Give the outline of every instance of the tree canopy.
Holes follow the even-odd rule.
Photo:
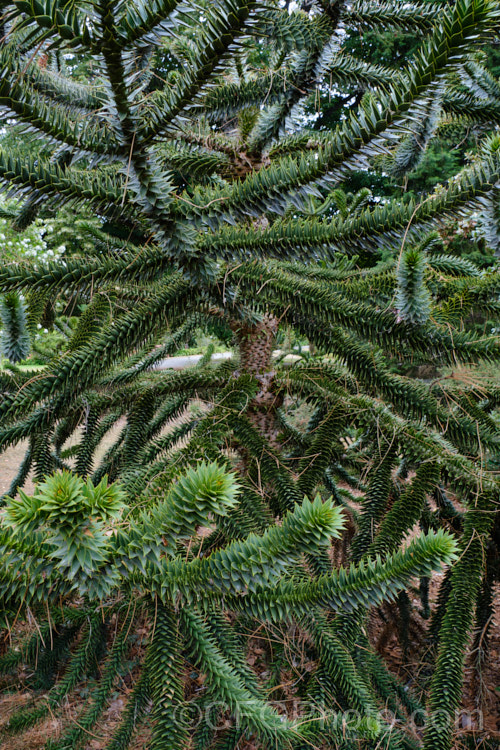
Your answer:
[[[0,106],[23,137],[40,139],[38,151],[9,141],[0,148],[0,178],[16,202],[3,211],[19,228],[63,207],[78,216],[78,240],[60,259],[14,260],[0,267],[3,354],[11,361],[0,373],[0,450],[28,440],[28,448],[0,515],[0,594],[5,628],[34,612],[40,626],[26,642],[0,656],[0,670],[11,677],[22,662],[32,666],[34,684],[46,691],[10,717],[6,732],[21,731],[59,710],[65,697],[101,663],[97,687],[74,723],[46,748],[80,748],[105,709],[139,619],[148,622],[148,645],[121,723],[107,748],[127,748],[151,704],[152,748],[234,748],[252,736],[263,748],[319,746],[451,750],[468,643],[475,625],[487,641],[493,587],[498,577],[498,384],[459,377],[456,369],[498,362],[500,344],[490,320],[498,317],[500,271],[447,252],[437,222],[479,211],[492,249],[497,241],[500,140],[497,129],[500,83],[484,65],[481,50],[500,30],[500,12],[494,0],[412,3],[324,0],[299,5],[244,0],[180,3],[175,0],[71,2],[22,0],[3,4],[3,34],[0,49]],[[370,608],[394,600],[403,644],[410,614],[412,579],[419,578],[423,610],[428,610],[428,577],[446,567],[428,634],[434,672],[423,699],[395,677],[367,639],[365,624]],[[413,173],[439,138],[451,138],[465,126],[473,130],[477,145],[469,161],[448,157],[449,180],[393,196],[350,187],[351,176],[379,171],[400,180]],[[25,357],[35,329],[48,315],[63,321],[65,345],[36,376],[15,365]],[[212,362],[210,347],[194,369],[164,370],[160,364],[200,331],[232,347],[233,358]],[[412,39],[412,59],[396,66],[352,43],[357,33],[400,30]],[[265,682],[250,668],[244,652],[256,628],[282,636]],[[307,710],[297,717],[278,713],[269,696],[280,687],[281,669],[299,670],[300,698]],[[338,91],[344,104],[316,127],[311,111],[328,92]],[[302,346],[297,362],[274,350],[291,336]],[[415,714],[426,717],[423,740],[415,731]],[[22,489],[30,472],[38,482],[34,494]],[[113,430],[113,440],[103,456],[98,447]],[[203,677],[199,692],[189,683],[193,673]],[[348,710],[357,711],[355,723],[344,722]],[[224,732],[214,730],[221,719],[230,718]],[[300,650],[316,667],[305,670]]]

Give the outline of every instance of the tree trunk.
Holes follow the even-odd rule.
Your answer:
[[[258,323],[254,324],[248,322],[234,321],[231,327],[235,334],[240,354],[240,371],[252,374],[260,382],[260,389],[253,401],[247,414],[251,422],[270,443],[273,448],[279,448],[277,438],[279,430],[276,418],[276,410],[283,402],[282,396],[275,392],[274,383],[275,372],[272,368],[272,354],[274,346],[274,342],[278,327],[278,318],[266,313]]]

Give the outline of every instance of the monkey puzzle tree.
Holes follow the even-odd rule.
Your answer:
[[[430,693],[426,748],[450,748],[453,713],[459,704],[464,657],[476,607],[481,620],[495,575],[483,565],[483,547],[494,538],[497,484],[489,466],[498,444],[492,413],[498,405],[498,387],[463,386],[455,377],[424,382],[404,375],[415,362],[446,366],[498,358],[498,340],[466,330],[471,310],[497,311],[499,272],[480,273],[471,263],[445,255],[429,227],[436,216],[466,210],[471,201],[488,193],[499,178],[499,138],[485,137],[479,158],[438,193],[422,200],[371,205],[366,191],[353,196],[334,189],[350,170],[383,153],[400,172],[412,167],[456,93],[451,84],[478,44],[499,28],[500,15],[493,1],[464,0],[453,5],[321,2],[290,13],[277,3],[225,0],[197,5],[166,0],[84,3],[4,2],[0,103],[9,116],[52,146],[47,160],[0,152],[0,177],[31,214],[64,204],[95,210],[103,225],[88,224],[95,251],[55,263],[11,263],[0,269],[0,292],[23,293],[29,322],[58,301],[86,307],[65,352],[34,379],[14,367],[1,373],[0,442],[2,450],[26,438],[30,446],[7,498],[1,525],[1,592],[7,626],[28,608],[47,620],[21,650],[7,651],[0,663],[6,673],[22,661],[35,666],[34,686],[50,687],[47,696],[10,718],[9,731],[20,730],[52,712],[102,658],[112,620],[117,632],[104,662],[97,690],[75,725],[47,747],[77,748],[102,714],[127,650],[133,623],[149,612],[150,642],[134,692],[110,748],[128,747],[135,727],[153,700],[153,748],[236,747],[254,733],[263,747],[307,746],[320,742],[371,747],[417,747],[410,727],[393,726],[374,715],[387,704],[399,720],[422,708],[370,647],[363,626],[370,606],[397,595],[402,609],[408,582],[456,559],[445,579],[435,616],[436,666]],[[423,37],[419,54],[399,75],[342,52],[343,29],[349,25],[412,28]],[[364,89],[360,107],[330,132],[313,132],[300,127],[299,106],[325,82]],[[235,361],[214,365],[208,352],[197,368],[178,373],[154,368],[201,328],[237,346]],[[301,696],[315,708],[297,722],[279,715],[265,699],[304,647],[316,667],[302,674]],[[287,635],[264,685],[245,662],[245,642],[256,626]],[[314,344],[318,353],[292,366],[273,359],[274,341],[281,325]],[[373,269],[368,259],[387,244],[400,248],[398,259]],[[291,404],[306,403],[311,417],[302,429],[288,417]],[[336,706],[363,715],[354,727],[335,722]],[[63,74],[76,61],[87,67],[88,85]],[[186,665],[204,675],[200,694],[189,689]],[[97,450],[105,435],[118,424],[120,433],[102,458]],[[428,532],[404,549],[405,536],[418,522]],[[229,712],[233,726],[213,736],[212,723]],[[21,489],[31,470],[40,484],[32,497]],[[460,536],[460,557],[443,528]],[[196,414],[187,407],[200,398],[206,406]],[[192,739],[195,710],[204,716]],[[339,557],[353,564],[337,570]]]

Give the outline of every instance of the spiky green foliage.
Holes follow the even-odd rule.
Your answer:
[[[28,330],[26,310],[24,302],[20,296],[15,292],[10,292],[0,297],[0,315],[1,331],[0,335],[1,351],[2,356],[6,357],[10,362],[15,363],[27,358],[30,352],[31,344]]]
[[[102,479],[95,487],[90,479],[85,482],[67,470],[46,478],[34,496],[29,497],[19,489],[19,499],[8,499],[6,507],[6,523],[14,529],[14,533],[30,538],[32,532],[38,532],[38,543],[47,550],[48,568],[54,563],[58,575],[90,595],[102,595],[103,582],[94,577],[106,560],[107,549],[104,523],[121,516],[124,495],[118,487],[107,484],[107,478]]]
[[[138,619],[147,620],[148,652],[111,748],[127,748],[138,722],[152,707],[153,747],[186,747],[194,730],[193,713],[199,703],[234,723],[225,733],[211,735],[206,719],[195,741],[233,748],[253,734],[264,747],[341,743],[358,747],[413,747],[410,734],[372,716],[388,701],[403,718],[414,710],[415,700],[372,653],[363,625],[370,609],[388,599],[408,602],[408,582],[449,564],[449,599],[442,604],[430,706],[443,720],[427,732],[427,747],[449,750],[451,716],[458,705],[465,650],[484,573],[478,551],[489,539],[498,488],[496,476],[498,387],[466,385],[443,369],[499,358],[498,340],[490,329],[478,334],[472,313],[498,314],[499,273],[447,256],[429,227],[441,215],[462,215],[491,195],[500,174],[498,135],[483,135],[494,115],[495,84],[475,63],[471,53],[500,29],[498,6],[489,0],[463,0],[450,4],[324,3],[289,13],[280,4],[229,0],[185,6],[174,2],[69,4],[5,3],[0,106],[44,146],[40,159],[0,150],[0,177],[10,191],[25,199],[23,217],[64,204],[96,213],[86,230],[94,250],[56,262],[7,264],[0,269],[0,293],[31,293],[31,323],[48,309],[79,309],[64,351],[34,378],[13,367],[0,373],[0,449],[28,439],[29,447],[0,521],[0,593],[6,626],[31,612],[42,620],[63,602],[85,610],[65,672],[44,698],[12,717],[6,731],[16,731],[61,708],[61,701],[103,661],[97,689],[75,725],[64,730],[55,747],[80,747],[103,713]],[[464,112],[480,125],[478,157],[435,195],[376,205],[367,189],[351,195],[340,186],[346,175],[381,158],[400,176],[413,167],[445,117],[461,106],[465,74],[489,92],[482,102],[477,90]],[[421,48],[409,65],[396,73],[344,53],[343,30],[380,26],[410,30],[422,38]],[[280,668],[297,670],[294,640],[298,632],[315,666],[299,679],[302,698],[321,700],[309,721],[280,716],[266,697]],[[300,121],[300,108],[331,82],[360,100],[330,132],[308,131]],[[199,331],[233,345],[233,359],[213,362],[209,352],[194,369],[170,370],[164,360],[192,338]],[[245,663],[245,644],[253,631],[288,643],[263,680]],[[39,50],[58,59],[68,50],[89,70],[87,86],[39,65]],[[280,327],[312,346],[300,362],[272,358]],[[337,706],[362,712],[357,728],[339,724]],[[451,491],[466,511],[457,511],[453,498],[432,511],[427,499]],[[430,530],[405,548],[404,539],[417,523]],[[30,470],[39,483],[33,496],[21,490]],[[433,366],[432,378],[414,378],[412,368]],[[40,660],[40,681],[60,656]],[[457,560],[454,540],[442,530],[450,522],[461,546]],[[310,413],[305,426],[293,419],[296,406]],[[105,659],[102,652],[111,623],[115,628]],[[19,663],[11,652],[4,664]]]
[[[283,722],[276,712],[244,684],[252,677],[234,660],[238,655],[226,644],[217,645],[217,639],[227,626],[212,613],[222,605],[264,620],[309,619],[312,606],[346,610],[374,604],[400,590],[412,575],[424,575],[455,558],[455,542],[441,533],[417,540],[408,551],[398,553],[384,562],[371,560],[357,568],[326,574],[315,580],[299,572],[301,559],[327,546],[332,535],[338,535],[342,527],[340,511],[318,497],[313,504],[306,500],[285,518],[281,526],[272,526],[261,536],[253,535],[210,553],[206,558],[193,557],[186,559],[184,547],[171,548],[173,541],[182,539],[182,532],[169,542],[168,527],[175,530],[181,519],[163,512],[162,523],[155,512],[125,525],[107,541],[93,533],[94,543],[110,550],[109,563],[101,556],[101,570],[87,570],[82,562],[80,571],[88,578],[99,575],[106,579],[106,585],[100,589],[78,582],[80,592],[108,599],[115,591],[130,598],[124,623],[107,659],[97,693],[77,725],[57,743],[58,747],[77,746],[82,732],[93,725],[101,713],[115,677],[119,658],[124,654],[132,617],[145,592],[157,594],[153,632],[145,669],[156,708],[155,742],[185,742],[187,737],[179,709],[183,702],[180,637],[185,639],[188,658],[211,678],[208,687],[215,698],[265,741],[279,740],[288,744],[301,730]],[[31,498],[32,507],[28,513],[9,513],[9,523],[24,536],[4,537],[2,549],[6,566],[2,591],[5,602],[21,596],[26,607],[54,597],[48,590],[61,592],[61,570],[57,564],[50,572],[51,547],[37,536],[27,536],[25,517],[32,525],[62,497],[60,480],[46,483],[42,493]],[[196,512],[185,520],[187,529],[197,522],[207,522],[207,514],[234,507],[238,490],[233,477],[212,464],[188,471],[171,489],[170,508],[181,499]],[[25,726],[44,714],[47,706],[43,704],[30,713],[21,712],[9,729]],[[102,502],[104,491],[100,490],[100,503],[92,503],[93,513],[105,522],[110,517],[110,502]],[[58,537],[66,543],[68,559],[74,540],[72,524],[62,524]],[[22,575],[15,560],[22,546],[32,560]],[[68,680],[71,674],[81,675],[80,654],[77,650],[67,671]],[[28,585],[36,569],[43,571],[44,591]],[[65,481],[65,498],[78,492]],[[61,696],[59,685],[52,695]],[[138,533],[142,538],[142,546],[137,545]],[[164,554],[175,558],[166,563]],[[123,569],[127,574],[120,580]]]
[[[426,263],[425,255],[417,248],[409,250],[405,251],[400,259],[397,274],[398,285],[397,287],[396,308],[401,319],[410,323],[423,324],[428,320],[430,312],[430,295],[425,285],[424,278]]]

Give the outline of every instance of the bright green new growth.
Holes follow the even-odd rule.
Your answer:
[[[227,473],[215,463],[208,464],[203,462],[194,469],[190,469],[174,484],[165,501],[152,508],[150,511],[142,513],[137,523],[138,543],[140,547],[142,540],[157,539],[160,534],[168,553],[175,554],[176,544],[191,537],[198,527],[208,524],[216,518],[225,516],[237,505],[239,488],[235,475]]]
[[[48,572],[52,567],[51,561],[55,563],[54,573],[61,576],[84,594],[101,595],[109,583],[93,579],[108,560],[111,549],[107,537],[112,528],[112,522],[119,519],[125,508],[125,495],[117,484],[108,485],[106,476],[95,487],[89,477],[87,482],[68,471],[62,471],[46,478],[31,498],[19,489],[19,498],[7,498],[5,512],[5,524],[12,527],[15,538],[21,540],[27,545],[36,543],[37,554],[45,557]]]
[[[5,513],[8,522],[14,527],[28,531],[41,526],[60,527],[68,534],[76,533],[79,527],[86,527],[96,522],[119,518],[124,508],[125,494],[116,484],[109,486],[105,476],[95,487],[90,478],[86,481],[66,470],[45,478],[44,482],[37,486],[35,494],[29,498],[23,491],[19,489],[19,499],[7,497]]]
[[[416,741],[405,721],[422,708],[411,687],[394,678],[368,641],[365,624],[370,609],[388,600],[399,633],[411,617],[412,581],[449,565],[432,624],[436,645],[429,705],[443,720],[425,731],[425,750],[450,750],[453,715],[459,704],[466,648],[476,609],[488,640],[483,608],[498,574],[483,550],[498,550],[496,527],[499,386],[439,377],[444,368],[498,361],[499,343],[489,323],[478,329],[476,316],[498,317],[499,273],[446,253],[431,227],[437,218],[463,215],[490,199],[500,178],[499,137],[488,133],[497,115],[495,87],[473,53],[500,30],[498,3],[489,0],[425,3],[307,1],[291,12],[276,1],[220,0],[183,5],[173,0],[99,0],[94,3],[4,2],[0,48],[0,105],[22,132],[38,138],[45,154],[30,158],[22,148],[0,149],[0,179],[22,202],[13,219],[18,227],[65,205],[93,216],[85,228],[85,249],[55,261],[7,263],[0,270],[0,293],[25,295],[30,332],[49,313],[77,305],[80,315],[63,352],[34,378],[13,365],[0,373],[0,450],[27,440],[26,453],[0,516],[0,602],[6,627],[34,615],[41,633],[31,636],[21,660],[14,649],[0,658],[0,668],[14,680],[26,673],[29,688],[43,684],[48,691],[10,717],[7,732],[19,731],[60,710],[67,695],[93,674],[97,687],[74,724],[66,726],[51,748],[79,749],[96,730],[128,658],[136,624],[147,631],[146,657],[133,667],[138,677],[108,750],[126,750],[140,721],[152,721],[151,747],[183,750],[189,746],[235,750],[254,734],[263,748],[329,746],[415,750]],[[417,162],[429,142],[449,120],[478,128],[476,157],[434,195],[377,202],[367,188],[354,193],[343,183],[378,160],[400,177]],[[420,49],[405,69],[379,66],[346,52],[342,40],[370,29],[402,29],[421,39]],[[360,105],[342,107],[338,125],[329,130],[311,130],[299,113],[321,92],[338,90]],[[192,370],[163,370],[161,362],[204,334],[232,348],[232,359],[212,362],[210,349]],[[268,696],[279,697],[287,673],[314,715],[297,720],[277,713]],[[247,647],[255,632],[268,644],[265,678],[247,662]],[[293,363],[271,353],[293,341],[310,344]],[[361,712],[359,725],[342,725],[339,708]],[[400,721],[396,728],[375,713],[388,705]],[[403,541],[418,523],[425,532],[406,549]],[[33,498],[21,490],[31,473],[39,484]],[[457,84],[466,75],[476,93],[469,99]],[[209,710],[196,732],[193,718],[199,705]],[[220,733],[209,726],[229,718],[230,726]],[[87,84],[74,80],[75,69],[85,70]]]

